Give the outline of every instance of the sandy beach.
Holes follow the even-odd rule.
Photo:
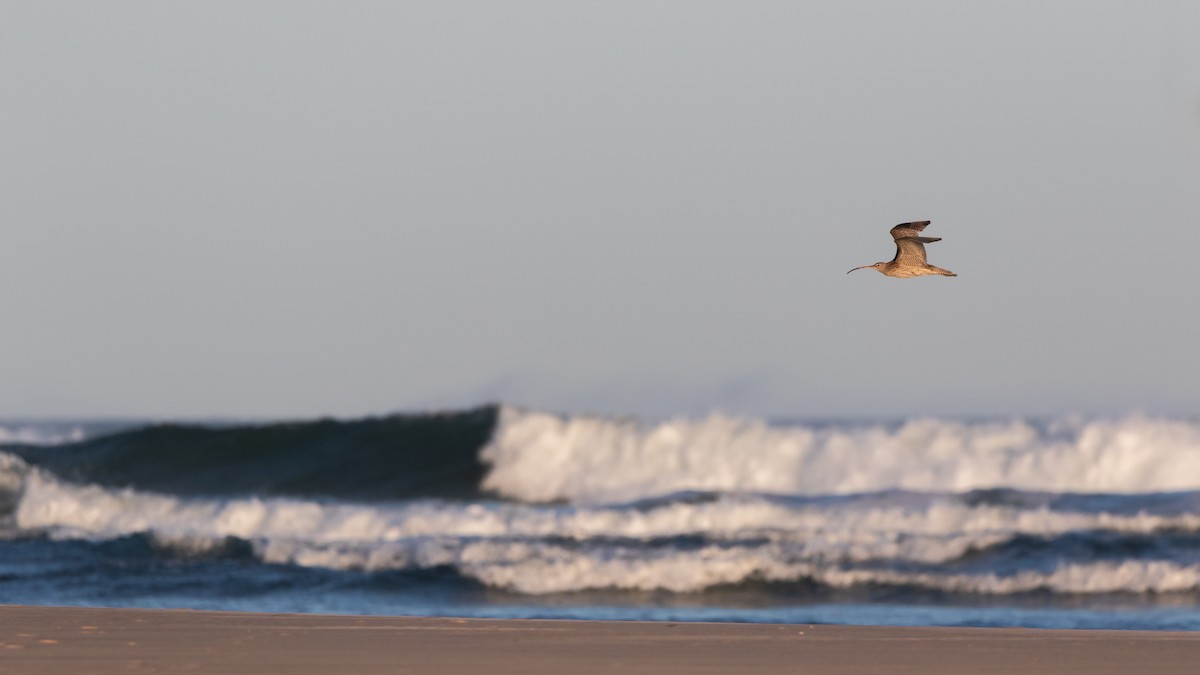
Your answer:
[[[166,610],[0,606],[0,673],[86,673],[171,672],[286,674],[331,673],[783,673],[1089,673],[1194,673],[1200,656],[1200,633],[942,628],[852,627],[847,626],[504,620],[269,614]]]

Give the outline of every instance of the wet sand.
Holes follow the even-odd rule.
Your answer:
[[[126,673],[151,672],[336,674],[411,673],[475,674],[585,673],[803,673],[807,674],[874,673],[934,675],[944,673],[1192,673],[1200,672],[1200,633],[1002,629],[858,627],[837,626],[501,620],[265,614],[199,611],[0,606],[0,673]]]

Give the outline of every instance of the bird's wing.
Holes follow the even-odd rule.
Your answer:
[[[921,267],[927,264],[926,250],[923,243],[939,240],[937,238],[919,237],[902,237],[895,240],[897,251],[893,261],[903,266],[916,266]]]
[[[894,240],[898,240],[902,238],[916,236],[928,226],[931,221],[914,221],[916,222],[903,223],[891,228],[890,233]]]

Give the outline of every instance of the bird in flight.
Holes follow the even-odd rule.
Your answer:
[[[932,221],[915,221],[916,222],[903,223],[891,228],[890,232],[896,244],[896,256],[889,262],[879,262],[869,265],[854,268],[847,273],[860,269],[873,268],[885,275],[900,278],[908,278],[926,275],[958,276],[957,274],[945,269],[928,264],[924,244],[940,241],[940,237],[924,237],[919,235]]]

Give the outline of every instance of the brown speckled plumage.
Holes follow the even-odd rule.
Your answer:
[[[945,269],[928,264],[924,244],[940,241],[940,237],[924,237],[919,235],[931,221],[916,221],[897,225],[890,230],[896,245],[896,255],[891,262],[881,262],[852,269],[850,272],[860,269],[873,268],[888,276],[900,278],[907,278],[926,275],[957,276],[957,274]]]

